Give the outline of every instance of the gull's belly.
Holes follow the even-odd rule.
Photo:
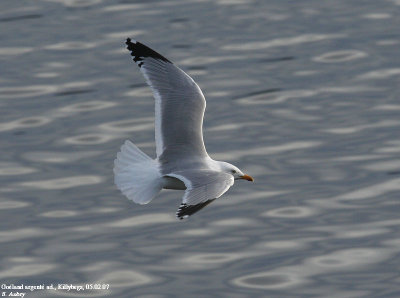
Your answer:
[[[163,188],[166,189],[172,189],[181,190],[185,190],[186,188],[185,184],[180,180],[178,179],[177,178],[164,176],[165,177],[162,177],[163,184]]]

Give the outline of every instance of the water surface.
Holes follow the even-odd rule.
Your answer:
[[[148,1],[59,0],[33,1],[1,1],[0,92],[0,244],[0,284],[51,285],[109,284],[109,290],[38,290],[28,293],[26,297],[395,297],[400,296],[400,224],[399,211],[400,172],[399,33],[400,1],[288,1],[200,0]],[[117,152],[125,139],[130,139],[149,155],[154,156],[154,105],[150,90],[124,47],[124,39],[129,36],[153,47],[188,72],[200,85],[207,99],[204,133],[208,151],[213,158],[232,162],[256,179],[254,183],[239,182],[221,198],[185,222],[173,218],[183,193],[179,191],[165,191],[149,205],[140,206],[126,200],[113,185],[112,165]]]

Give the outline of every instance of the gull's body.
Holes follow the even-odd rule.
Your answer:
[[[177,217],[181,219],[189,216],[207,205],[227,191],[233,184],[235,179],[242,179],[253,181],[251,177],[242,173],[237,167],[228,163],[214,160],[209,157],[204,146],[202,130],[203,119],[206,103],[202,92],[193,79],[167,59],[144,45],[128,38],[126,43],[142,73],[153,92],[155,99],[155,133],[157,158],[153,160],[128,140],[124,143],[116,157],[114,171],[116,185],[128,198],[139,204],[145,204],[151,201],[162,188],[169,189],[185,189],[182,203],[177,212]]]

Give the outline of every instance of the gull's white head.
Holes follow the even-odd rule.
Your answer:
[[[243,173],[240,169],[233,165],[229,163],[225,162],[219,162],[220,167],[223,172],[230,174],[234,177],[235,180],[242,179],[250,181],[254,181],[254,179],[250,176]]]

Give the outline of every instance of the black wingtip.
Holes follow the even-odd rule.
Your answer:
[[[143,65],[145,57],[149,57],[171,63],[168,59],[156,52],[150,48],[134,40],[132,42],[131,38],[127,37],[125,44],[127,45],[127,49],[131,52],[131,56],[133,56],[133,61],[138,64],[139,68]]]
[[[195,205],[187,205],[186,203],[182,203],[178,209],[178,210],[176,213],[176,217],[180,220],[186,219],[187,218],[200,210],[205,207],[209,204],[215,200],[216,199],[212,199]]]
[[[128,37],[126,40],[125,44],[127,45],[127,49],[130,51],[133,51],[134,49],[134,47],[137,42],[135,40],[133,44],[131,38]]]

